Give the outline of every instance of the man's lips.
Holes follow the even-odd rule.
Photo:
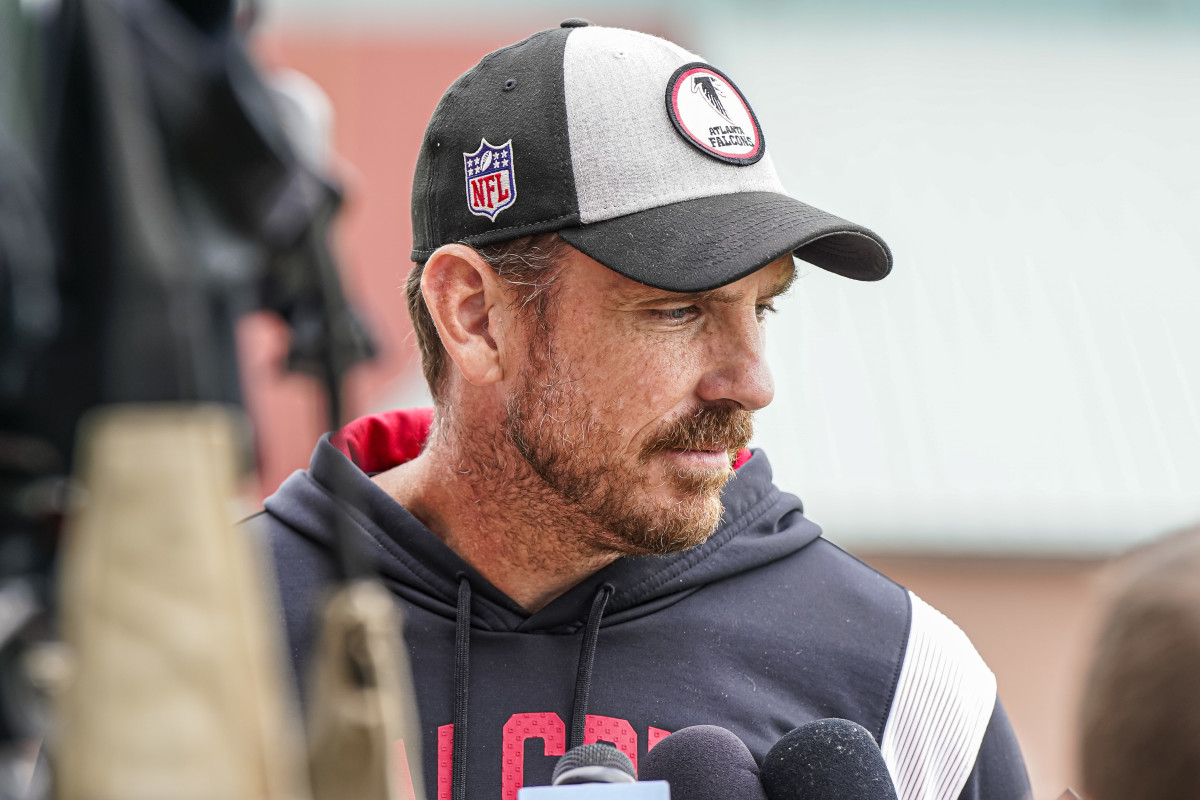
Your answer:
[[[670,449],[662,451],[674,460],[681,461],[689,465],[730,468],[730,458],[729,451],[725,449],[703,450],[681,449]]]

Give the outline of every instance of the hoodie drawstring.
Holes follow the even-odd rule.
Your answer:
[[[575,687],[575,694],[571,718],[571,732],[567,750],[580,746],[584,743],[586,720],[592,670],[600,625],[605,607],[613,591],[611,584],[604,584],[600,588],[594,598],[587,622],[579,658]]]
[[[470,625],[471,590],[467,575],[459,573],[460,580],[456,611],[452,752],[451,775],[451,800],[466,800],[466,755],[468,712],[469,641]],[[586,720],[592,672],[600,625],[606,605],[614,590],[611,584],[603,584],[596,593],[586,623],[577,670],[568,749],[583,745],[586,729]]]
[[[471,588],[466,576],[461,573],[456,611],[455,642],[453,720],[451,776],[451,800],[466,800],[466,753],[468,714],[469,641],[470,625]]]

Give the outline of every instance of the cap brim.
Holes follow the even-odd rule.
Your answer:
[[[618,273],[655,288],[681,292],[705,291],[736,281],[788,253],[824,269],[856,280],[875,281],[889,274],[893,260],[887,244],[872,231],[802,203],[785,195],[768,192],[754,192],[711,196],[671,204],[599,222],[558,230],[559,235],[574,247]]]

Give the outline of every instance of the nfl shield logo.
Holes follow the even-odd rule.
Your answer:
[[[473,214],[494,220],[499,213],[514,204],[516,196],[512,139],[500,146],[493,146],[484,139],[475,153],[464,153],[464,161],[468,207]]]

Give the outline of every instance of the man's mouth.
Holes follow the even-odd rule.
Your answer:
[[[725,468],[730,468],[730,455],[728,450],[724,449],[669,449],[662,452],[668,454],[672,459],[694,467]]]
[[[707,463],[715,464],[724,458],[727,467],[731,465],[730,454],[745,446],[752,436],[752,413],[744,410],[720,407],[706,409],[672,423],[643,448],[642,459],[647,459],[656,453],[669,453],[672,458],[696,465]]]

